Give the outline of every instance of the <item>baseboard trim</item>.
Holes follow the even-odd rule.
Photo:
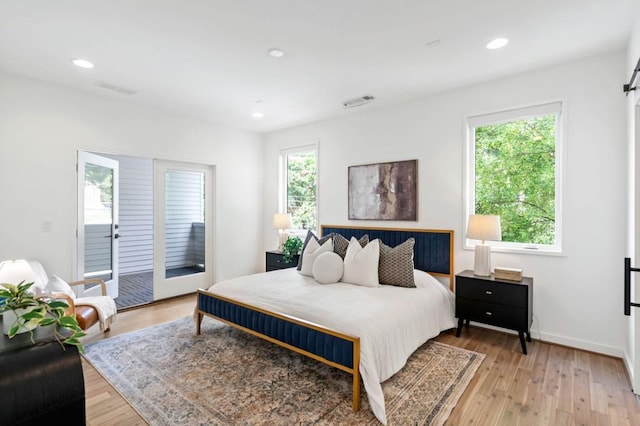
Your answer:
[[[599,344],[593,342],[547,333],[540,333],[540,340],[547,342],[561,345],[592,352],[610,356],[622,359],[624,359],[624,349],[611,346]]]
[[[533,329],[530,336],[533,338],[545,342],[596,353],[606,355],[624,360],[626,366],[627,362],[623,348],[619,348],[611,346],[599,344],[592,342],[549,333],[541,332],[536,333]],[[515,331],[475,322],[470,322],[475,326],[485,328],[517,335]]]
[[[635,396],[640,396],[638,393],[640,390],[634,389],[633,388],[634,379],[632,363],[631,358],[630,360],[626,351],[622,359],[628,376],[630,380],[630,382],[632,386],[632,391],[637,395]]]

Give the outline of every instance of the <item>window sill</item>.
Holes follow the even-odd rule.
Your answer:
[[[298,237],[302,239],[304,241],[305,237],[306,238],[308,230],[304,229],[298,229],[294,230],[292,229],[287,231],[287,236],[290,237]]]
[[[491,252],[494,253],[520,254],[546,256],[563,257],[566,255],[560,250],[543,249],[533,248],[509,247],[491,246]],[[464,245],[463,250],[471,251],[475,251],[475,246],[468,245]]]

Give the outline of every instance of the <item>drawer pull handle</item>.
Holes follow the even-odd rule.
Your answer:
[[[494,292],[488,290],[484,292],[488,295],[492,295],[493,293]]]
[[[486,312],[484,313],[488,316],[491,316],[492,314],[492,312]]]

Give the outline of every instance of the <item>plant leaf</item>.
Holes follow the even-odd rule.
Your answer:
[[[24,322],[23,326],[26,328],[31,330],[35,328],[39,325],[41,319],[39,318],[34,318]]]
[[[78,325],[77,320],[72,316],[64,316],[60,318],[59,317],[58,323],[62,326],[67,328],[71,328],[79,326]]]
[[[59,300],[54,300],[48,303],[52,310],[53,309],[58,309],[60,308],[65,309],[69,307],[69,306],[66,302]]]
[[[39,322],[39,326],[44,327],[44,326],[48,326],[55,323],[57,321],[53,318],[49,317],[44,317],[46,318],[42,318]]]
[[[2,291],[4,291],[8,292],[9,296],[10,296],[16,293],[17,291],[17,286],[14,285],[9,283],[4,283],[1,285],[7,289]]]
[[[46,313],[41,310],[34,310],[29,312],[28,312],[21,315],[20,318],[25,321],[31,321],[29,320],[44,318],[44,314]]]

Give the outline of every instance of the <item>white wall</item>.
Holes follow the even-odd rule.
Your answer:
[[[163,111],[139,106],[123,100],[99,96],[0,72],[0,259],[29,258],[40,260],[48,272],[69,279],[73,278],[77,208],[76,189],[76,162],[78,149],[150,158],[166,159],[215,165],[216,174],[214,248],[215,280],[256,272],[262,265],[261,239],[255,244],[255,236],[262,236],[262,186],[263,160],[262,135],[233,129]],[[53,232],[42,232],[44,221],[51,221]],[[251,238],[239,238],[240,231]]]
[[[564,185],[564,256],[493,254],[494,265],[520,266],[526,275],[534,277],[534,319],[532,334],[545,340],[622,357],[625,340],[625,322],[622,312],[622,261],[625,251],[626,219],[626,123],[625,100],[621,90],[626,62],[624,52],[615,52],[589,59],[526,73],[432,96],[421,100],[392,107],[365,110],[337,119],[266,134],[264,243],[269,243],[277,237],[268,222],[270,213],[277,211],[277,169],[279,149],[319,141],[319,221],[323,224],[343,224],[454,229],[456,233],[455,272],[473,268],[473,251],[462,250],[461,231],[464,223],[462,198],[464,120],[466,116],[552,100],[565,100],[564,122],[566,127]],[[417,222],[347,221],[347,166],[418,158],[419,178],[419,218]]]

